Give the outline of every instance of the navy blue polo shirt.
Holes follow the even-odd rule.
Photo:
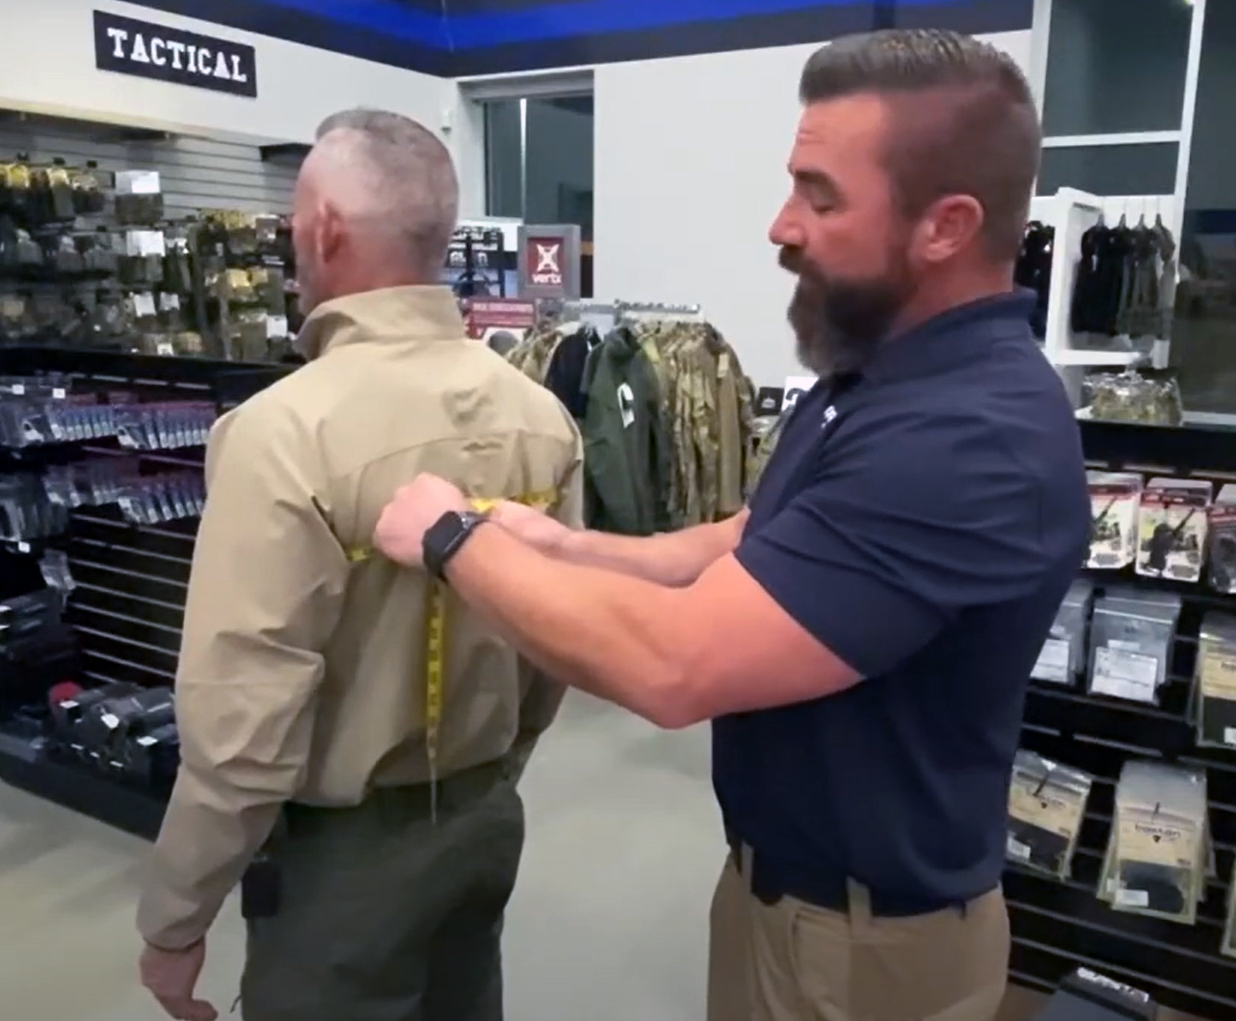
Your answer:
[[[1018,743],[1027,679],[1060,604],[1084,557],[1090,514],[1079,431],[1061,381],[1036,346],[1028,323],[1034,300],[1017,294],[961,306],[885,343],[861,376],[817,386],[798,400],[757,490],[736,559],[797,622],[865,678],[847,691],[803,704],[721,718],[714,723],[714,783],[729,833],[754,848],[757,872],[829,882],[850,877],[871,888],[874,904],[940,906],[969,900],[998,885],[1004,857],[1008,779]]]

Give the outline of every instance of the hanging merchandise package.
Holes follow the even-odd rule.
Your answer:
[[[1148,592],[1122,587],[1114,587],[1095,600],[1090,639],[1089,692],[1157,705],[1159,690],[1169,678],[1172,650],[1181,609],[1181,597],[1172,593]]]
[[[1206,480],[1163,478],[1151,478],[1142,494],[1138,520],[1138,545],[1136,572],[1140,575],[1155,578],[1161,577],[1186,582],[1201,581],[1203,554],[1206,547],[1208,515],[1212,494],[1212,484]]]
[[[1219,951],[1225,956],[1236,957],[1236,866],[1234,866],[1228,893],[1227,918],[1223,937]]]
[[[1195,700],[1197,723],[1197,742],[1199,746],[1236,748],[1236,616],[1211,610],[1203,620],[1199,640],[1196,673],[1197,677]]]
[[[1091,534],[1087,567],[1095,569],[1120,569],[1134,564],[1137,547],[1137,521],[1143,481],[1138,473],[1087,472],[1088,485],[1091,501]]]
[[[1216,591],[1225,594],[1236,594],[1236,485],[1229,484],[1222,487],[1209,511],[1207,550],[1207,584]]]
[[[1087,579],[1079,579],[1072,584],[1058,612],[1031,674],[1033,679],[1052,683],[1073,685],[1085,668],[1087,629],[1093,597],[1093,583]]]
[[[1025,867],[1063,879],[1068,878],[1092,783],[1089,774],[1020,749],[1016,755],[1010,787],[1006,849],[1006,858]]]
[[[1116,806],[1113,830],[1115,843],[1111,866],[1111,900],[1114,910],[1150,915],[1193,925],[1204,889],[1206,870],[1207,791],[1204,772],[1151,762],[1126,762],[1116,790]]]

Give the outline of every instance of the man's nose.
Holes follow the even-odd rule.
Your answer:
[[[800,248],[805,247],[805,232],[788,208],[783,207],[771,225],[769,232],[769,239],[772,244],[780,248]]]

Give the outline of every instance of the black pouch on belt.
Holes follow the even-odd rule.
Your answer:
[[[243,875],[241,883],[241,911],[243,919],[250,920],[274,917],[278,915],[281,901],[281,871],[278,863],[264,856],[258,856],[249,866]]]

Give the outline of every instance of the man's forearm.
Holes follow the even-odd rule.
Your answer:
[[[733,550],[740,539],[746,516],[746,512],[725,521],[696,526],[682,531],[643,537],[616,535],[595,531],[570,532],[555,549],[542,551],[558,559],[583,566],[592,566],[640,578],[670,587],[683,587],[693,584],[709,566]]]
[[[559,681],[614,702],[662,726],[675,727],[694,720],[684,681],[681,602],[682,594],[666,586],[588,566],[555,561],[498,528],[481,527],[450,563],[446,573],[451,585],[530,661]]]

